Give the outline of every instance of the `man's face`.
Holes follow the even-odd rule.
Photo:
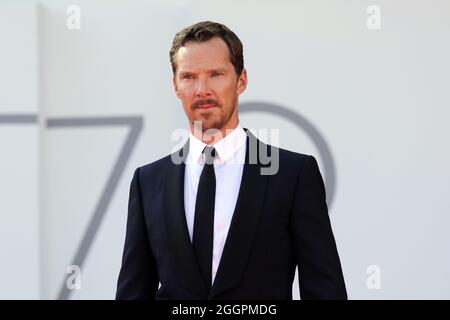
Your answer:
[[[204,42],[189,42],[179,49],[175,57],[177,66],[173,81],[176,94],[181,99],[184,110],[190,122],[192,131],[194,121],[202,121],[202,132],[213,128],[223,131],[229,128],[235,128],[239,122],[237,108],[238,97],[245,89],[247,81],[245,68],[239,78],[230,59],[228,47],[222,39],[216,37]]]

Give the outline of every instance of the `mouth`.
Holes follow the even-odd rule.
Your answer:
[[[195,108],[200,109],[209,109],[214,107],[218,107],[217,106],[216,104],[204,104]]]

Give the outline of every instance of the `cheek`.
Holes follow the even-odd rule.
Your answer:
[[[226,93],[226,97],[227,101],[231,104],[235,102],[234,101],[237,95],[237,87],[233,85],[230,85],[227,89]]]
[[[236,93],[236,89],[237,89],[235,85],[228,83],[227,84],[223,84],[216,86],[217,87],[213,90],[215,91],[219,99],[223,101],[228,101],[233,99]]]
[[[189,103],[190,99],[191,101],[193,96],[192,90],[189,90],[188,88],[182,87],[184,88],[179,88],[178,92],[181,99],[183,103]]]
[[[183,97],[181,98],[183,106],[183,107],[186,111],[190,111],[190,107],[189,106],[191,105],[191,101],[185,97]]]

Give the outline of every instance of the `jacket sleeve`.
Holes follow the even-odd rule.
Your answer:
[[[117,287],[116,299],[154,299],[159,283],[156,262],[151,249],[143,212],[142,200],[139,179],[139,167],[135,172],[131,183],[129,196],[128,213],[125,242],[123,253],[121,270],[120,270]]]
[[[302,299],[348,299],[341,266],[336,245],[329,218],[324,185],[316,159],[308,155],[299,174],[291,219],[291,225],[295,252],[298,268],[300,295]]]

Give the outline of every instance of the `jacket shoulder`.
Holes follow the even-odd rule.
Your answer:
[[[155,171],[160,172],[160,171],[165,169],[170,162],[171,160],[171,155],[167,155],[150,163],[143,165],[138,168],[140,170],[140,174],[147,174]]]
[[[164,180],[165,174],[168,167],[171,162],[171,154],[147,164],[141,166],[137,168],[135,173],[139,178],[139,184],[144,187],[150,183],[154,187],[159,186]]]
[[[272,152],[276,152],[278,151],[279,156],[280,164],[286,166],[296,166],[294,167],[302,166],[304,162],[311,158],[315,159],[314,156],[308,154],[296,152],[286,149],[269,145],[268,146],[274,149],[273,150]]]
[[[295,161],[304,161],[306,158],[311,157],[312,157],[312,155],[296,152],[287,149],[281,148],[277,148],[279,149],[280,157],[282,157],[286,159],[291,159]]]

